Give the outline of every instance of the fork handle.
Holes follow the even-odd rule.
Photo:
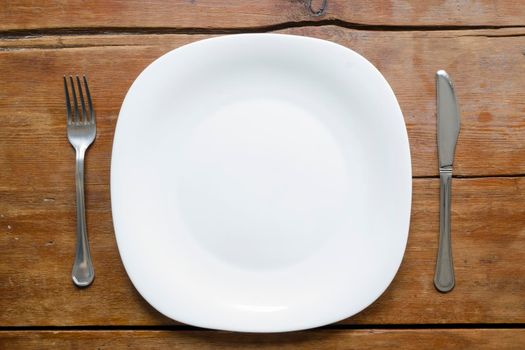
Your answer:
[[[439,244],[434,281],[435,287],[442,292],[448,292],[454,288],[455,281],[452,256],[451,241],[451,193],[452,169],[440,169],[440,225]]]
[[[84,148],[76,148],[76,197],[77,219],[77,231],[76,254],[72,272],[72,279],[75,285],[79,287],[86,287],[90,285],[94,278],[94,271],[89,246],[85,214],[84,178],[84,157],[86,149]]]

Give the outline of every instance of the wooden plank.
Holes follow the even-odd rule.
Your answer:
[[[272,0],[188,1],[182,0],[166,2],[159,0],[150,1],[146,4],[139,0],[107,1],[100,0],[87,3],[79,0],[71,1],[67,0],[36,2],[30,0],[14,1],[3,0],[0,6],[0,30],[64,28],[160,28],[251,28],[264,27],[293,22],[325,20],[338,20],[353,24],[408,26],[435,26],[439,25],[454,26],[525,26],[525,7],[520,0],[443,1],[437,0],[418,1],[354,0],[329,0],[327,9],[324,15],[317,17],[311,15],[305,6],[306,0]],[[318,9],[322,0],[314,0],[312,8]]]
[[[11,350],[40,348],[69,349],[77,348],[104,349],[204,349],[280,349],[284,350],[295,349],[368,349],[372,350],[389,349],[438,349],[442,350],[471,349],[483,350],[488,349],[509,350],[513,349],[520,350],[525,346],[525,329],[464,329],[376,330],[372,329],[356,330],[320,330],[275,334],[254,334],[202,331],[34,331],[16,331],[0,332],[0,347]]]
[[[153,59],[172,48],[205,37],[184,35],[101,35],[97,36],[56,36],[0,41],[0,74],[4,82],[0,87],[0,279],[0,325],[157,325],[174,324],[146,304],[133,288],[120,262],[113,235],[108,191],[111,142],[119,107],[127,89],[136,75]],[[439,68],[446,68],[455,79],[463,114],[463,127],[458,146],[456,174],[467,175],[524,174],[525,100],[522,87],[525,73],[524,30],[439,32],[378,32],[356,31],[331,26],[287,30],[283,32],[326,38],[353,48],[368,57],[385,74],[399,98],[407,123],[412,150],[414,174],[418,176],[436,175],[433,72]],[[415,179],[411,232],[405,260],[393,284],[375,304],[345,323],[367,324],[525,322],[525,258],[522,253],[525,243],[524,177],[511,178],[458,179],[454,181],[453,213],[454,249],[458,285],[453,292],[445,295],[437,293],[431,286],[438,228],[438,183],[436,179]],[[73,154],[65,136],[64,109],[61,75],[66,72],[88,72],[94,97],[99,131],[96,142],[88,154],[86,167],[88,222],[97,274],[94,285],[84,290],[75,289],[69,277],[73,257],[75,224]]]
[[[441,294],[435,290],[432,282],[437,245],[439,184],[437,179],[415,179],[410,234],[406,254],[399,272],[391,286],[373,305],[343,323],[358,324],[510,323],[525,323],[525,256],[523,252],[525,245],[525,177],[506,178],[453,179],[453,247],[457,286],[451,293]],[[91,165],[87,170],[87,217],[93,255],[97,276],[93,285],[83,290],[75,288],[70,280],[70,272],[74,254],[75,228],[74,180],[72,171],[62,175],[63,189],[35,189],[3,190],[0,194],[0,326],[136,325],[165,325],[173,323],[149,306],[137,293],[126,275],[118,254],[112,226],[108,184],[98,185],[93,181],[94,169]],[[107,180],[107,169],[102,175]]]
[[[438,69],[447,69],[455,83],[462,114],[462,126],[456,153],[454,174],[465,176],[525,174],[525,91],[522,86],[525,79],[525,30],[432,32],[379,32],[357,31],[330,26],[297,28],[281,32],[324,38],[352,48],[366,57],[380,69],[390,83],[399,100],[407,125],[411,147],[414,176],[437,176],[434,73]],[[96,175],[90,181],[101,183],[109,161],[113,131],[120,106],[127,90],[140,71],[158,56],[176,47],[207,37],[199,35],[102,35],[98,36],[57,36],[12,40],[0,40],[0,74],[4,82],[0,87],[0,161],[1,189],[18,188],[29,186],[47,188],[60,186],[62,175],[68,173],[71,163],[69,157],[71,150],[65,139],[63,88],[61,78],[65,72],[84,72],[89,75],[96,108],[99,131],[96,145],[87,157]],[[11,175],[33,173],[34,178]]]

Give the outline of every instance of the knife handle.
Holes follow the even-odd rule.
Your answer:
[[[439,244],[434,281],[435,287],[441,292],[448,292],[453,289],[455,282],[451,245],[451,190],[452,168],[440,168],[440,227]]]

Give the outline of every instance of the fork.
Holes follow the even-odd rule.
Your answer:
[[[78,104],[74,80],[70,74],[69,79],[73,103],[73,106],[71,105],[67,79],[64,75],[64,87],[66,100],[67,120],[67,134],[69,141],[76,151],[76,197],[77,231],[76,254],[72,272],[72,279],[75,285],[79,287],[86,287],[90,285],[94,278],[94,271],[89,246],[85,214],[84,181],[84,159],[87,148],[91,145],[95,138],[96,134],[96,129],[95,116],[87,80],[84,74],[83,79],[89,112],[87,110],[80,80],[77,74],[76,79],[77,87],[80,103],[80,109]]]

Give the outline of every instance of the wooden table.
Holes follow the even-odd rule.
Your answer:
[[[328,0],[328,8],[320,17],[311,15],[301,0],[155,1],[0,1],[0,349],[89,347],[101,349],[136,348],[275,348],[460,349],[525,349],[525,4],[520,0],[437,1]],[[196,329],[165,318],[146,303],[136,291],[125,273],[117,250],[111,218],[109,191],[110,154],[114,129],[121,103],[129,86],[143,68],[160,55],[176,47],[211,36],[246,32],[278,32],[317,37],[340,43],[364,55],[384,74],[399,99],[408,129],[413,165],[413,204],[408,248],[399,272],[391,286],[372,306],[348,320],[320,329],[284,334],[240,334]],[[79,72],[88,73],[97,114],[98,136],[88,153],[86,167],[87,220],[97,277],[92,287],[78,290],[70,281],[75,241],[74,153],[66,138],[62,74]],[[439,294],[432,283],[437,245],[439,188],[437,175],[434,72],[446,68],[455,82],[462,114],[462,129],[457,146],[453,198],[453,248],[457,285],[451,293]]]

